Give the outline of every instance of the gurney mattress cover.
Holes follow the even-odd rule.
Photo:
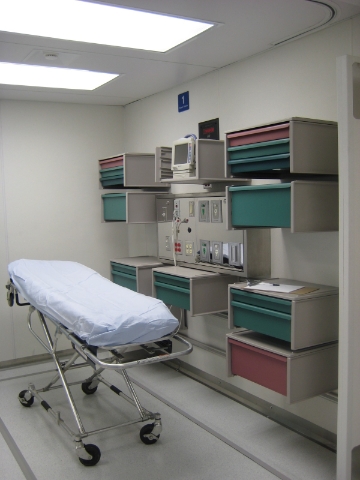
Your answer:
[[[20,259],[9,264],[8,271],[11,279],[17,289],[24,298],[38,310],[51,319],[65,326],[90,345],[99,346],[112,346],[150,342],[172,334],[178,327],[178,321],[160,300],[137,293],[115,284],[91,269],[76,262],[64,261],[49,261]]]

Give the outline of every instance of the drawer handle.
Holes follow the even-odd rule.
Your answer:
[[[239,307],[245,309],[255,312],[272,316],[286,320],[290,321],[291,319],[291,315],[289,314],[284,313],[271,310],[260,307],[259,307],[233,301],[232,300],[231,305],[235,307]]]
[[[154,285],[157,286],[171,290],[187,294],[189,294],[189,289],[184,288],[172,285],[159,282],[154,282]]]

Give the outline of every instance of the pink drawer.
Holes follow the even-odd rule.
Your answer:
[[[112,168],[118,166],[122,166],[123,164],[123,156],[117,156],[119,157],[114,157],[107,159],[99,160],[99,164],[101,169]]]
[[[332,391],[337,389],[338,359],[338,344],[334,342],[294,351],[290,350],[290,343],[286,342],[249,330],[243,330],[227,334],[227,360],[229,376],[237,375],[280,394],[286,397],[286,401],[290,404],[328,392]]]
[[[270,389],[285,396],[287,395],[287,358],[252,346],[229,339],[231,354],[231,370],[232,374],[240,376],[246,379]]]
[[[286,121],[286,123],[248,130],[227,134],[228,143],[228,147],[231,147],[245,145],[273,140],[277,140],[287,138],[289,138],[290,132],[290,123]]]

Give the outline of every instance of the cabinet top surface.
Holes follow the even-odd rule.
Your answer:
[[[140,267],[154,267],[163,265],[163,263],[159,261],[157,257],[145,256],[141,256],[137,257],[132,257],[116,259],[112,259],[111,262],[142,268]]]
[[[268,279],[262,280],[262,282],[272,284],[279,284],[281,289],[281,285],[299,287],[299,289],[291,293],[262,290],[258,290],[254,284],[251,289],[246,282],[234,283],[229,286],[233,289],[242,290],[251,293],[296,301],[306,300],[314,297],[330,295],[338,295],[339,288],[327,285],[322,285],[283,278],[274,278],[272,279]]]
[[[337,126],[337,122],[328,120],[314,119],[298,117],[290,117],[284,119],[276,120],[262,124],[258,124],[238,129],[234,129],[226,131],[225,134],[228,134],[243,131],[249,130],[276,125],[284,123],[295,122],[302,122],[307,123],[324,124],[333,126]]]
[[[167,266],[163,267],[155,268],[154,271],[166,274],[184,277],[186,278],[207,277],[213,277],[218,276],[221,274],[211,272],[193,269],[185,267],[177,266]]]

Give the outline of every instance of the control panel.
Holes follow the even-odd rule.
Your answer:
[[[265,229],[239,230],[227,230],[225,222],[226,202],[225,194],[201,196],[192,196],[186,197],[180,196],[172,199],[173,211],[171,220],[169,211],[163,216],[165,200],[163,194],[158,200],[158,255],[160,260],[178,264],[191,264],[191,267],[229,273],[236,275],[255,278],[270,275],[270,231]]]

